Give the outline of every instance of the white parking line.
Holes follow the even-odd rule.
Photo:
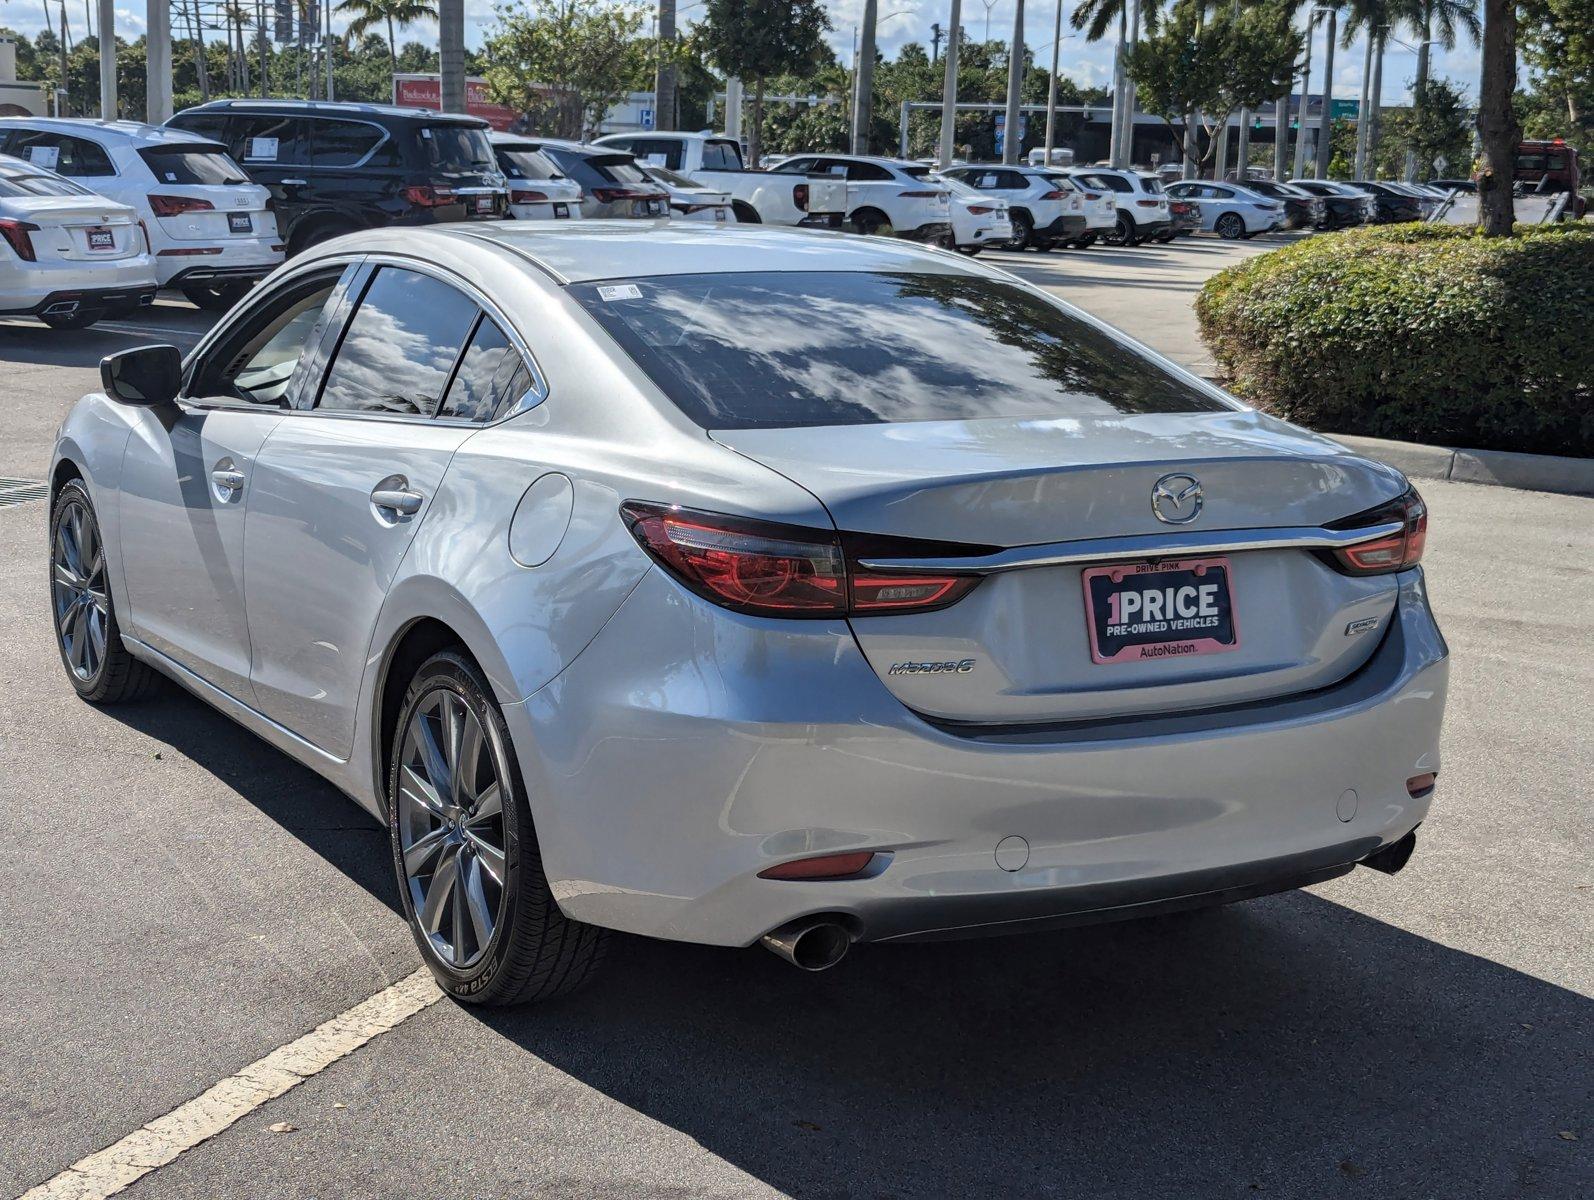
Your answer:
[[[95,324],[94,328],[116,332],[134,334],[152,333],[194,339],[201,337],[204,331],[142,324],[129,324],[117,322],[102,321]]]
[[[22,1194],[17,1200],[103,1200],[125,1189],[145,1175],[175,1160],[184,1152],[224,1130],[254,1110],[435,1003],[442,995],[429,972],[423,968],[212,1086],[208,1090]]]

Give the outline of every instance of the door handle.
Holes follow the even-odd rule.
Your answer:
[[[244,473],[234,468],[229,464],[219,465],[211,472],[212,481],[219,490],[227,492],[237,492],[244,487],[246,480]]]
[[[294,178],[285,178],[279,181],[281,186],[290,187],[307,186],[307,180]]]
[[[376,508],[404,516],[413,515],[419,511],[425,498],[418,492],[402,487],[379,487],[371,493],[372,503]]]

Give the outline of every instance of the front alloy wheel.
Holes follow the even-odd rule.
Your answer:
[[[1215,232],[1222,238],[1229,240],[1236,240],[1245,236],[1246,228],[1243,220],[1237,213],[1226,213],[1219,217],[1215,224]]]

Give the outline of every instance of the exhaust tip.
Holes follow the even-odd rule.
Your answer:
[[[801,920],[781,927],[763,936],[761,943],[773,953],[803,970],[815,972],[825,970],[837,964],[849,951],[852,939],[845,927],[836,922]]]
[[[1415,828],[1402,838],[1374,853],[1362,861],[1362,865],[1393,875],[1397,873],[1405,867],[1412,856],[1415,847],[1416,833]]]

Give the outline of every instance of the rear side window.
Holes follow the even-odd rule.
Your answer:
[[[1091,175],[1083,178],[1093,186],[1118,193],[1128,193],[1133,191],[1133,186],[1129,181],[1116,175]]]
[[[384,139],[384,132],[377,127],[360,122],[337,120],[320,120],[314,123],[313,136],[313,162],[318,167],[348,167],[362,163]]]
[[[1029,290],[1003,282],[964,275],[843,272],[785,272],[671,276],[571,286],[570,291],[684,412],[705,429],[739,429],[989,418],[1082,418],[1121,414],[1226,411],[1227,405]]]
[[[863,162],[847,162],[845,166],[845,173],[849,181],[890,181],[893,177],[891,172],[886,168],[876,164]]]
[[[240,184],[248,183],[248,176],[220,147],[196,146],[162,146],[146,148],[138,152],[158,182],[182,185]]]
[[[116,172],[104,147],[86,139],[49,132],[18,131],[8,143],[7,153],[23,159],[40,168],[73,178],[114,176]]]
[[[524,395],[531,387],[531,378],[518,351],[496,323],[484,315],[468,345],[438,415],[480,422],[490,420],[501,406]]]
[[[1151,194],[1160,194],[1164,191],[1161,181],[1157,177],[1149,176],[1140,176],[1141,185],[1144,191]]]
[[[703,148],[703,168],[711,170],[741,170],[742,164],[740,149],[735,143],[728,141],[706,141]]]
[[[321,410],[431,416],[436,411],[453,368],[478,312],[475,303],[453,287],[430,276],[401,268],[383,267],[377,270],[358,306],[329,369],[318,405]]]

